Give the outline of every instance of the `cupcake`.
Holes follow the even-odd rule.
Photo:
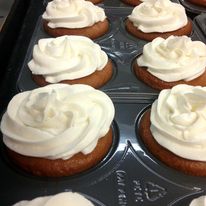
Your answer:
[[[206,176],[206,145],[205,141],[206,127],[206,87],[185,85],[181,84],[176,86],[171,89],[166,89],[161,91],[157,100],[152,104],[151,111],[149,110],[144,114],[140,121],[138,130],[141,138],[150,153],[151,153],[158,159],[167,165],[184,173],[197,176]]]
[[[70,205],[77,206],[95,206],[90,201],[83,196],[78,193],[68,192],[63,192],[55,195],[38,197],[30,201],[26,200],[21,201],[13,205],[14,206],[72,206]]]
[[[131,14],[128,18],[125,23],[126,29],[129,33],[138,38],[145,40],[150,41],[158,37],[166,38],[172,35],[180,36],[185,35],[190,35],[192,30],[192,21],[187,18],[184,7],[182,5],[172,2],[169,0],[151,0],[142,3],[134,8]]]
[[[148,1],[150,0],[121,0],[125,3],[133,6],[136,6],[142,3],[143,2]]]
[[[200,197],[193,199],[189,205],[190,206],[205,206],[206,204],[206,196],[200,196]]]
[[[54,37],[65,35],[79,35],[86,36],[92,39],[98,38],[103,35],[108,31],[109,27],[109,23],[106,17],[103,9],[99,7],[94,5],[92,2],[83,0],[54,0],[49,2],[46,8],[46,10],[42,16],[43,20],[43,25],[45,32]]]
[[[192,41],[190,37],[184,36],[179,37],[177,36],[171,36],[166,39],[159,37],[148,43],[143,47],[143,53],[134,61],[133,68],[135,73],[138,79],[139,79],[151,87],[159,90],[171,88],[178,84],[187,84],[196,86],[206,86],[206,74],[205,70],[206,66],[206,45],[200,41]]]
[[[33,59],[27,64],[32,73],[32,79],[40,86],[44,86],[48,84],[55,83],[82,84],[86,84],[91,86],[95,88],[99,88],[105,84],[111,79],[113,71],[111,62],[108,58],[107,54],[103,51],[99,45],[95,43],[87,37],[79,36],[74,36],[64,36],[53,38],[40,39],[33,49]]]
[[[14,96],[10,102],[1,122],[1,130],[3,134],[3,141],[6,146],[8,156],[15,164],[24,170],[34,175],[51,177],[66,176],[76,174],[86,170],[94,166],[102,160],[106,155],[111,147],[113,136],[111,126],[112,121],[114,117],[114,107],[112,102],[106,94],[89,86],[79,84],[75,85],[59,84],[53,84],[33,90],[20,93]]]
[[[186,0],[189,2],[195,5],[200,6],[206,7],[206,0]]]

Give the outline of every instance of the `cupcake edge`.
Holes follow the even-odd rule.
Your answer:
[[[197,6],[201,6],[206,7],[206,1],[204,0],[186,0],[189,2]]]
[[[192,30],[192,22],[189,18],[188,20],[188,24],[183,27],[177,30],[168,32],[162,32],[164,33],[157,32],[145,33],[143,32],[133,25],[133,23],[127,18],[125,22],[125,27],[128,32],[132,35],[140,39],[148,41],[152,41],[154,39],[158,37],[161,37],[165,39],[172,35],[177,36],[187,35],[188,37],[191,34]]]
[[[48,21],[44,20],[43,21],[43,27],[46,33],[53,37],[63,36],[64,35],[78,35],[85,36],[92,39],[95,39],[102,36],[108,32],[109,28],[109,22],[106,18],[104,21],[95,23],[94,25],[87,27],[74,29],[64,28],[50,28],[48,25]]]
[[[183,80],[171,82],[167,82],[160,79],[149,73],[145,67],[141,67],[135,62],[133,66],[133,70],[137,78],[149,86],[155,89],[159,90],[166,89],[170,89],[174,86],[180,84],[185,84],[195,86],[206,86],[206,68],[204,73],[198,77],[192,80],[188,81]]]
[[[142,3],[140,0],[122,0],[123,3],[124,1],[124,3],[132,6],[136,6]]]
[[[93,4],[97,4],[103,2],[103,0],[86,0],[92,2]]]
[[[105,66],[102,70],[96,71],[93,73],[87,76],[80,78],[72,80],[64,80],[60,81],[60,83],[71,84],[86,84],[91,86],[95,88],[99,88],[106,84],[112,77],[113,73],[113,67],[111,59],[110,61],[109,59],[107,63]],[[32,74],[32,78],[35,83],[36,83],[40,86],[45,86],[52,83],[47,82],[43,76],[44,75],[36,75]]]
[[[10,160],[17,166],[28,173],[36,176],[57,177],[69,176],[77,174],[89,169],[95,166],[96,165],[106,156],[112,145],[113,139],[113,132],[111,126],[107,134],[99,139],[97,144],[94,150],[90,153],[86,155],[80,152],[76,154],[70,158],[66,160],[60,159],[53,160],[42,158],[25,156],[13,151],[6,147],[6,151]]]

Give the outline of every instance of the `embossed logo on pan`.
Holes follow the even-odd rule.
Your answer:
[[[130,198],[133,197],[133,202],[137,203],[149,201],[150,202],[154,202],[161,198],[163,198],[166,194],[167,193],[165,188],[153,182],[149,181],[144,181],[137,179],[130,179],[127,174],[128,173],[124,170],[117,170],[116,173],[117,188],[118,196],[118,202],[120,206],[123,206],[128,205],[128,195]]]

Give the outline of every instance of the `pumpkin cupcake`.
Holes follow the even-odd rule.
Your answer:
[[[205,140],[206,126],[206,87],[185,85],[178,85],[170,89],[166,89],[161,91],[157,100],[152,104],[151,111],[149,109],[142,117],[139,124],[139,134],[148,151],[165,164],[170,167],[190,175],[201,176],[206,176],[206,144]]]
[[[18,166],[22,169],[34,175],[41,176],[56,177],[73,175],[84,171],[93,167],[105,157],[111,147],[113,139],[113,133],[111,128],[111,124],[114,117],[114,107],[112,102],[106,94],[89,86],[78,84],[74,85],[60,84],[53,84],[33,90],[20,93],[14,96],[10,102],[1,122],[1,130],[3,134],[3,141],[6,146],[9,158]]]
[[[192,21],[187,18],[185,10],[183,6],[179,4],[172,2],[169,0],[151,0],[142,3],[134,8],[131,14],[128,18],[125,23],[126,29],[129,33],[136,37],[147,41],[151,41],[158,37],[166,38],[172,35],[179,36],[186,35],[190,35],[192,30]]]
[[[179,37],[177,36],[170,36],[169,38],[165,39],[159,37],[150,42],[145,45],[143,49],[143,53],[134,61],[133,68],[135,73],[138,79],[139,79],[151,87],[160,90],[170,88],[178,84],[184,84],[206,86],[206,46],[203,42],[199,41],[192,41],[190,37],[184,36]]]
[[[99,45],[95,43],[90,39],[86,37],[82,36],[63,36],[55,38],[40,39],[33,49],[33,58],[28,64],[29,68],[31,71],[33,80],[40,86],[44,86],[48,84],[55,83],[82,84],[87,84],[95,88],[100,88],[110,80],[113,72],[111,60],[109,60],[107,54],[103,51]]]
[[[99,7],[94,5],[92,2],[83,0],[54,0],[49,2],[46,8],[46,10],[42,16],[43,20],[43,25],[45,32],[54,37],[66,35],[82,35],[94,39],[99,37],[103,35],[108,31],[109,27],[109,23],[106,17],[103,9]]]

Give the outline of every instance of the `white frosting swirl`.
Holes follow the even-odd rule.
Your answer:
[[[88,38],[83,36],[75,36],[64,36],[53,38],[40,39],[34,47],[33,52],[33,58],[28,64],[29,67],[33,74],[39,75],[43,75],[46,81],[50,83],[56,83],[62,80],[71,80],[87,76],[93,73],[97,70],[102,70],[108,62],[108,57],[106,53],[102,50],[100,46]]]
[[[179,4],[171,2],[170,0],[149,0],[151,1],[146,1],[135,7],[132,12],[128,17],[130,21],[132,21],[134,26],[145,33],[157,32],[161,32],[161,33],[165,32],[174,31],[181,28],[185,26],[188,22],[184,7]]]
[[[143,53],[137,60],[137,64],[142,67],[146,67],[147,71],[158,78],[164,81],[169,82],[177,81],[182,80],[189,81],[198,77],[205,72],[206,64],[206,45],[200,41],[192,41],[190,37],[184,36],[179,37],[175,36],[171,36],[165,40],[165,39],[159,37],[155,39],[151,42],[146,44],[143,49]]]
[[[19,202],[13,205],[14,206],[95,206],[90,201],[83,196],[77,193],[69,192],[63,192],[55,195],[40,197],[38,197],[34,199],[29,201],[25,200]]]
[[[200,196],[200,197],[193,199],[189,206],[206,206],[206,196]]]
[[[108,132],[114,117],[114,107],[112,102],[106,94],[89,86],[78,84],[74,85],[58,84],[51,84],[51,85],[43,87],[30,91],[23,92],[18,94],[13,97],[8,106],[7,110],[2,119],[1,126],[1,130],[3,134],[3,140],[6,146],[17,153],[28,156],[39,157],[50,159],[67,159],[80,152],[87,154],[93,151],[97,144],[98,140]]]
[[[49,22],[48,25],[51,28],[82,28],[91,26],[98,22],[103,22],[106,18],[105,13],[103,9],[97,6],[96,6],[91,2],[83,0],[54,0],[50,2],[49,2],[43,15],[42,18]]]
[[[155,140],[161,145],[177,155],[184,158],[193,160],[202,161],[206,161],[206,87],[183,85],[178,85],[170,89],[162,90],[159,95],[158,99],[152,104],[151,113],[150,120],[151,118],[151,125],[150,129]]]

